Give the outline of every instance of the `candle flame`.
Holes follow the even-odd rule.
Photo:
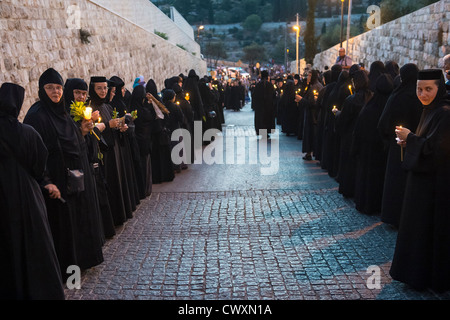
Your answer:
[[[84,116],[86,120],[91,120],[92,114],[92,108],[90,107],[86,107],[86,109],[84,111]]]

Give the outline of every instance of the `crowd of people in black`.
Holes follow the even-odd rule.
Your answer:
[[[252,106],[255,111],[255,129],[259,135],[264,128],[269,133],[279,125],[283,134],[302,140],[302,151],[305,161],[315,160],[339,185],[338,192],[347,198],[352,199],[358,211],[368,215],[380,215],[381,221],[398,230],[398,238],[390,274],[395,279],[407,283],[417,289],[431,288],[437,291],[450,290],[450,114],[449,85],[445,83],[444,75],[450,72],[450,54],[444,60],[444,70],[438,69],[419,70],[416,64],[408,63],[400,67],[395,61],[374,61],[366,71],[361,64],[353,64],[347,69],[336,63],[328,71],[308,70],[302,77],[298,74],[271,80],[267,71],[262,71],[260,80],[252,91]],[[270,139],[270,134],[262,137]]]
[[[164,89],[159,92],[154,80],[144,81],[142,76],[137,78],[130,93],[121,77],[92,76],[88,84],[84,79],[70,78],[65,81],[55,69],[49,68],[39,78],[39,100],[31,106],[22,123],[17,119],[24,100],[25,89],[17,84],[5,83],[0,87],[0,199],[2,220],[0,234],[0,271],[4,279],[0,288],[0,298],[5,299],[64,299],[64,286],[71,273],[68,268],[76,265],[82,272],[103,262],[102,248],[106,241],[116,235],[116,229],[130,219],[140,202],[152,193],[152,185],[174,180],[176,174],[187,168],[194,160],[193,144],[183,149],[182,163],[173,163],[171,155],[172,148],[183,140],[172,141],[172,133],[178,129],[186,129],[193,139],[195,121],[201,122],[203,131],[212,128],[221,129],[224,122],[223,107],[224,91],[219,83],[206,76],[200,78],[192,69],[186,77],[182,74],[165,80]],[[78,110],[84,111],[81,118]]]
[[[2,216],[1,231],[0,271],[4,276],[0,290],[0,297],[8,299],[64,299],[64,283],[69,278],[68,267],[77,265],[82,271],[103,263],[102,246],[115,235],[116,228],[131,219],[140,202],[152,193],[152,185],[171,181],[195,159],[191,145],[182,163],[174,163],[171,156],[172,148],[183,140],[171,141],[172,133],[181,127],[194,136],[194,121],[201,121],[203,132],[211,127],[220,130],[225,122],[223,107],[240,111],[246,99],[245,88],[234,81],[225,86],[207,76],[200,78],[192,69],[186,77],[182,74],[166,79],[161,93],[152,79],[147,82],[137,77],[131,93],[120,77],[93,76],[88,83],[84,79],[74,78],[64,80],[56,70],[49,68],[39,78],[39,99],[28,111],[22,123],[17,119],[24,100],[25,89],[17,84],[5,83],[0,87],[0,199]],[[391,269],[391,276],[418,289],[431,288],[438,291],[450,290],[450,196],[450,104],[442,70],[436,69],[420,70],[411,62],[401,67],[396,63],[375,61],[368,72],[355,63],[346,71],[339,64],[324,73],[311,69],[303,77],[296,75],[271,80],[266,70],[261,72],[261,80],[251,88],[256,131],[275,129],[278,124],[286,135],[302,140],[303,159],[307,161],[314,159],[339,183],[339,193],[353,199],[357,210],[366,214],[379,214],[382,221],[398,229],[398,238]],[[79,118],[75,112],[77,106],[88,106],[93,111]]]

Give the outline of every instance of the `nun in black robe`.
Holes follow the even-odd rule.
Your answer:
[[[123,186],[124,184],[122,170],[122,163],[119,146],[117,141],[118,137],[116,128],[111,127],[112,124],[119,121],[116,119],[112,120],[112,115],[113,111],[111,106],[105,103],[109,96],[108,95],[104,98],[100,98],[95,89],[95,83],[108,83],[108,80],[104,77],[92,77],[89,86],[89,102],[94,111],[100,111],[101,120],[106,126],[105,130],[101,133],[107,145],[107,150],[103,150],[103,159],[102,166],[104,169],[104,175],[106,183],[109,202],[115,226],[120,226],[127,220],[126,213],[125,202],[123,196]]]
[[[196,74],[194,70],[190,70],[188,76],[183,83],[183,89],[189,96],[189,101],[194,111],[194,121],[203,121],[205,116],[205,112],[203,106],[203,102],[199,90],[199,78]]]
[[[23,103],[25,90],[21,86],[10,83],[4,83],[0,89],[0,237],[0,272],[2,276],[2,282],[0,286],[0,299],[15,300],[59,300],[64,299],[64,292],[59,262],[55,250],[47,215],[47,211],[44,198],[39,185],[36,180],[42,178],[45,168],[48,152],[39,134],[30,126],[19,122],[17,118]]]
[[[105,238],[112,238],[115,234],[115,229],[114,222],[107,194],[107,189],[103,164],[101,158],[107,147],[106,142],[103,137],[102,134],[98,128],[93,129],[96,135],[89,134],[84,137],[88,148],[88,159],[93,168],[95,178],[97,194],[98,196],[100,211],[102,219],[102,225]],[[74,96],[74,90],[88,91],[88,85],[83,79],[75,78],[71,78],[66,80],[64,88],[64,95],[66,102],[66,108],[72,104],[76,99]]]
[[[315,137],[314,155],[316,160],[322,161],[322,155],[323,137],[325,121],[328,107],[327,103],[331,92],[336,84],[339,76],[342,70],[342,66],[338,65],[333,65],[329,74],[330,77],[324,88],[319,93],[318,104],[317,125]]]
[[[336,129],[339,134],[340,138],[339,167],[337,180],[339,183],[339,192],[345,197],[354,197],[356,162],[355,158],[350,153],[352,141],[352,136],[356,121],[357,118],[361,110],[372,96],[372,94],[368,87],[369,85],[369,81],[366,72],[359,70],[353,75],[354,90],[354,94],[346,98],[342,106],[341,110],[337,112],[336,119]]]
[[[356,171],[356,180],[354,200],[356,209],[365,214],[372,215],[380,213],[387,156],[382,139],[377,129],[379,119],[387,101],[393,89],[393,81],[390,75],[386,74],[382,74],[377,80],[376,87],[376,91],[374,95],[361,111],[356,121],[355,127],[353,134],[352,154],[356,159],[357,166]]]
[[[132,129],[128,126],[129,122],[129,118],[124,116],[128,113],[122,94],[122,89],[124,86],[124,82],[116,76],[113,76],[109,81],[111,91],[114,86],[115,88],[115,92],[114,96],[110,102],[111,107],[117,112],[117,116],[122,119],[122,125],[121,129],[117,131],[120,153],[122,158],[123,172],[124,174],[123,179],[126,183],[127,188],[123,188],[125,201],[129,203],[131,210],[127,210],[127,218],[132,218],[132,214],[136,209],[137,206],[140,202],[140,198],[135,169],[136,164],[134,161],[135,155],[133,156],[134,151],[130,142],[130,135],[128,132],[129,129],[134,139],[134,125]],[[138,165],[140,169],[140,162]]]
[[[334,105],[339,111],[346,96],[343,95],[344,90],[347,86],[347,83],[350,78],[349,72],[342,70],[336,83],[329,95],[327,100],[325,100],[325,115],[323,131],[322,157],[321,164],[321,169],[326,169],[330,177],[336,177],[338,165],[340,140],[339,134],[336,130],[336,114],[332,112]]]
[[[138,117],[134,120],[135,126],[136,139],[138,144],[139,150],[142,173],[144,180],[144,184],[145,196],[149,196],[152,191],[152,172],[150,152],[152,141],[152,126],[154,125],[155,113],[152,106],[148,101],[146,97],[146,92],[144,86],[137,86],[133,91],[131,98],[131,103],[137,111]]]
[[[375,61],[370,65],[369,78],[369,89],[374,93],[376,89],[376,81],[379,76],[384,73],[386,73],[386,69],[384,63],[380,61]]]
[[[49,220],[63,279],[67,277],[66,271],[68,266],[77,265],[83,270],[97,265],[103,262],[102,246],[103,242],[103,232],[101,224],[101,218],[96,191],[93,170],[88,160],[88,153],[86,143],[79,128],[67,112],[65,106],[64,96],[56,103],[51,100],[43,87],[47,84],[53,84],[64,85],[61,75],[51,67],[43,73],[39,80],[39,101],[32,105],[24,119],[24,123],[32,126],[40,135],[49,152],[46,165],[46,170],[40,184],[44,186],[53,184],[57,186],[65,203],[59,199],[52,199],[47,193],[45,197]],[[85,190],[78,193],[70,194],[67,190],[67,169],[81,169],[84,173],[84,182]]]
[[[186,152],[186,161],[190,164],[194,163],[195,157],[194,141],[192,140],[194,135],[194,113],[191,104],[185,98],[185,94],[182,88],[177,84],[172,87],[176,94],[176,100],[180,107],[183,113],[184,117],[183,125],[182,127],[188,131],[190,136],[190,144],[187,143],[187,139],[183,138],[185,145],[185,149],[186,151],[189,147],[190,153]]]
[[[151,163],[152,167],[152,183],[157,184],[173,181],[174,177],[175,177],[171,158],[170,143],[171,139],[168,127],[168,119],[170,113],[161,101],[157,93],[157,87],[154,81],[151,78],[147,83],[146,88],[146,92],[150,93],[153,97],[151,104],[155,113],[154,125],[152,127]]]
[[[270,133],[272,129],[275,129],[275,120],[274,103],[273,99],[275,94],[273,85],[268,81],[268,73],[265,69],[261,73],[261,81],[256,85],[253,93],[253,97],[252,101],[254,108],[255,115],[254,116],[255,129],[257,135],[261,135],[264,133],[260,130],[266,130],[265,133],[264,138],[267,138]]]
[[[407,128],[398,129],[397,136],[406,143],[403,167],[408,173],[402,212],[395,250],[390,273],[393,279],[403,282],[418,290],[430,289],[439,292],[450,290],[450,217],[449,212],[450,200],[450,102],[446,93],[444,77],[441,69],[429,69],[418,72],[418,80],[434,80],[439,82],[437,94],[432,102],[427,105],[423,105],[423,111],[416,132],[408,133]],[[420,99],[420,87],[418,87],[418,94]]]
[[[283,93],[280,99],[280,105],[283,110],[282,130],[287,136],[291,135],[295,135],[298,131],[299,115],[299,111],[298,104],[295,100],[295,88],[293,80],[287,80],[284,86]]]
[[[312,70],[308,76],[309,81],[307,84],[307,89],[304,93],[302,98],[299,103],[299,107],[301,104],[300,110],[304,109],[304,118],[303,131],[302,152],[307,154],[303,159],[308,160],[312,160],[311,154],[314,150],[314,137],[315,127],[317,123],[317,103],[318,95],[323,86],[319,81],[319,74],[317,70]]]
[[[400,86],[394,90],[387,102],[378,124],[378,130],[383,140],[388,153],[385,175],[385,181],[383,191],[381,213],[381,221],[398,228],[399,224],[406,181],[406,171],[401,167],[402,163],[401,158],[401,147],[396,143],[395,126],[401,125],[415,132],[422,112],[422,105],[416,94],[417,75],[419,70],[415,64],[410,63],[402,66],[400,70],[401,82]]]

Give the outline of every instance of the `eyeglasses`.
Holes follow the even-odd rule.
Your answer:
[[[59,85],[44,85],[44,89],[50,91],[63,91],[63,86]]]

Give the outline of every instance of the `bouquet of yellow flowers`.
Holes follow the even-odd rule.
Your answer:
[[[81,120],[85,119],[86,106],[84,102],[79,102],[75,101],[74,103],[72,100],[72,104],[70,106],[70,114],[73,118],[75,122],[81,121]]]
[[[137,110],[135,110],[131,112],[131,115],[133,120],[137,119]]]

